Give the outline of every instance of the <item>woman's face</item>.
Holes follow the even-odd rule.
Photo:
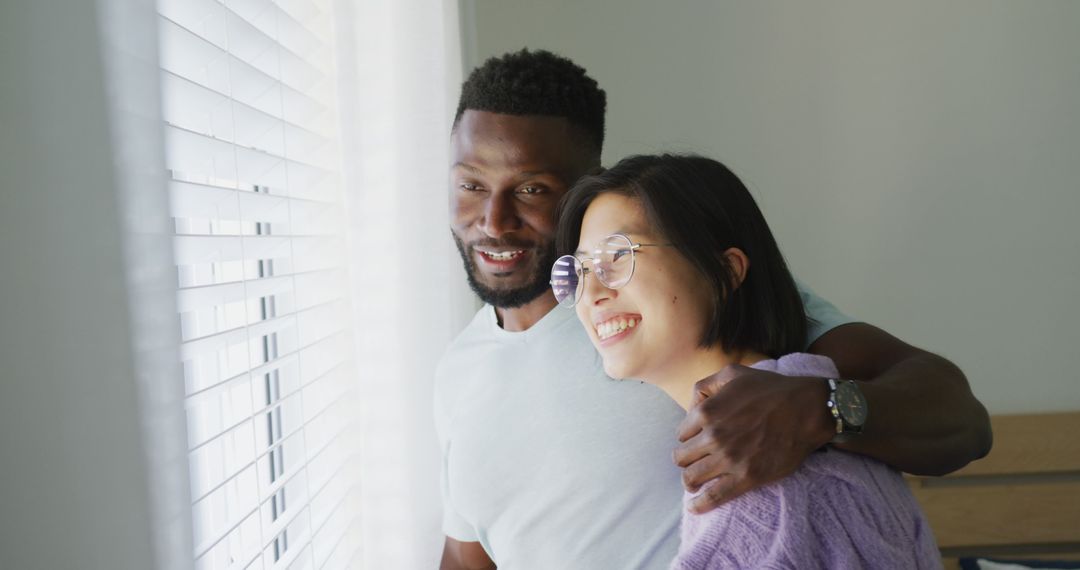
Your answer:
[[[634,244],[664,244],[667,240],[651,227],[637,198],[609,192],[599,196],[590,204],[584,216],[576,255],[583,260],[590,273],[585,277],[584,290],[575,310],[603,359],[606,374],[614,378],[632,378],[660,384],[686,366],[697,351],[711,310],[712,293],[704,278],[676,248],[669,246],[644,246],[635,251],[636,267],[629,282],[618,289],[607,288],[595,276],[593,264],[586,260],[592,257],[597,244],[614,233],[626,234]]]

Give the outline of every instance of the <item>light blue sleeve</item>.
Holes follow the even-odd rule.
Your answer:
[[[851,323],[856,321],[840,311],[831,303],[820,297],[796,277],[795,281],[801,297],[807,319],[807,332],[806,349],[825,333],[841,325]]]

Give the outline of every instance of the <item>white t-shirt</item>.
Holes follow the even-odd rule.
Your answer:
[[[557,307],[526,332],[506,332],[498,326],[494,309],[486,305],[449,347],[436,372],[434,407],[436,427],[443,456],[442,485],[445,535],[460,541],[480,543],[501,569],[602,569],[667,568],[677,551],[682,492],[681,470],[672,463],[677,427],[686,413],[659,388],[633,380],[615,381],[604,374],[601,361],[573,310]],[[849,320],[831,305],[804,289],[803,300],[811,320],[810,343],[824,332]]]

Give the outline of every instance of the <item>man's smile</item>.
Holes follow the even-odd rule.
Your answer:
[[[473,249],[476,253],[480,265],[486,270],[497,275],[512,272],[523,264],[529,258],[529,250],[525,249],[514,249],[503,247],[474,246]]]

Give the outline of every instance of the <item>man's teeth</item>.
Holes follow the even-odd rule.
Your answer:
[[[522,250],[515,250],[517,251],[499,252],[482,251],[483,254],[492,259],[498,261],[507,261],[516,258],[525,252]]]
[[[602,341],[622,332],[637,325],[639,321],[635,318],[621,318],[610,320],[600,324],[596,328],[597,334]]]

